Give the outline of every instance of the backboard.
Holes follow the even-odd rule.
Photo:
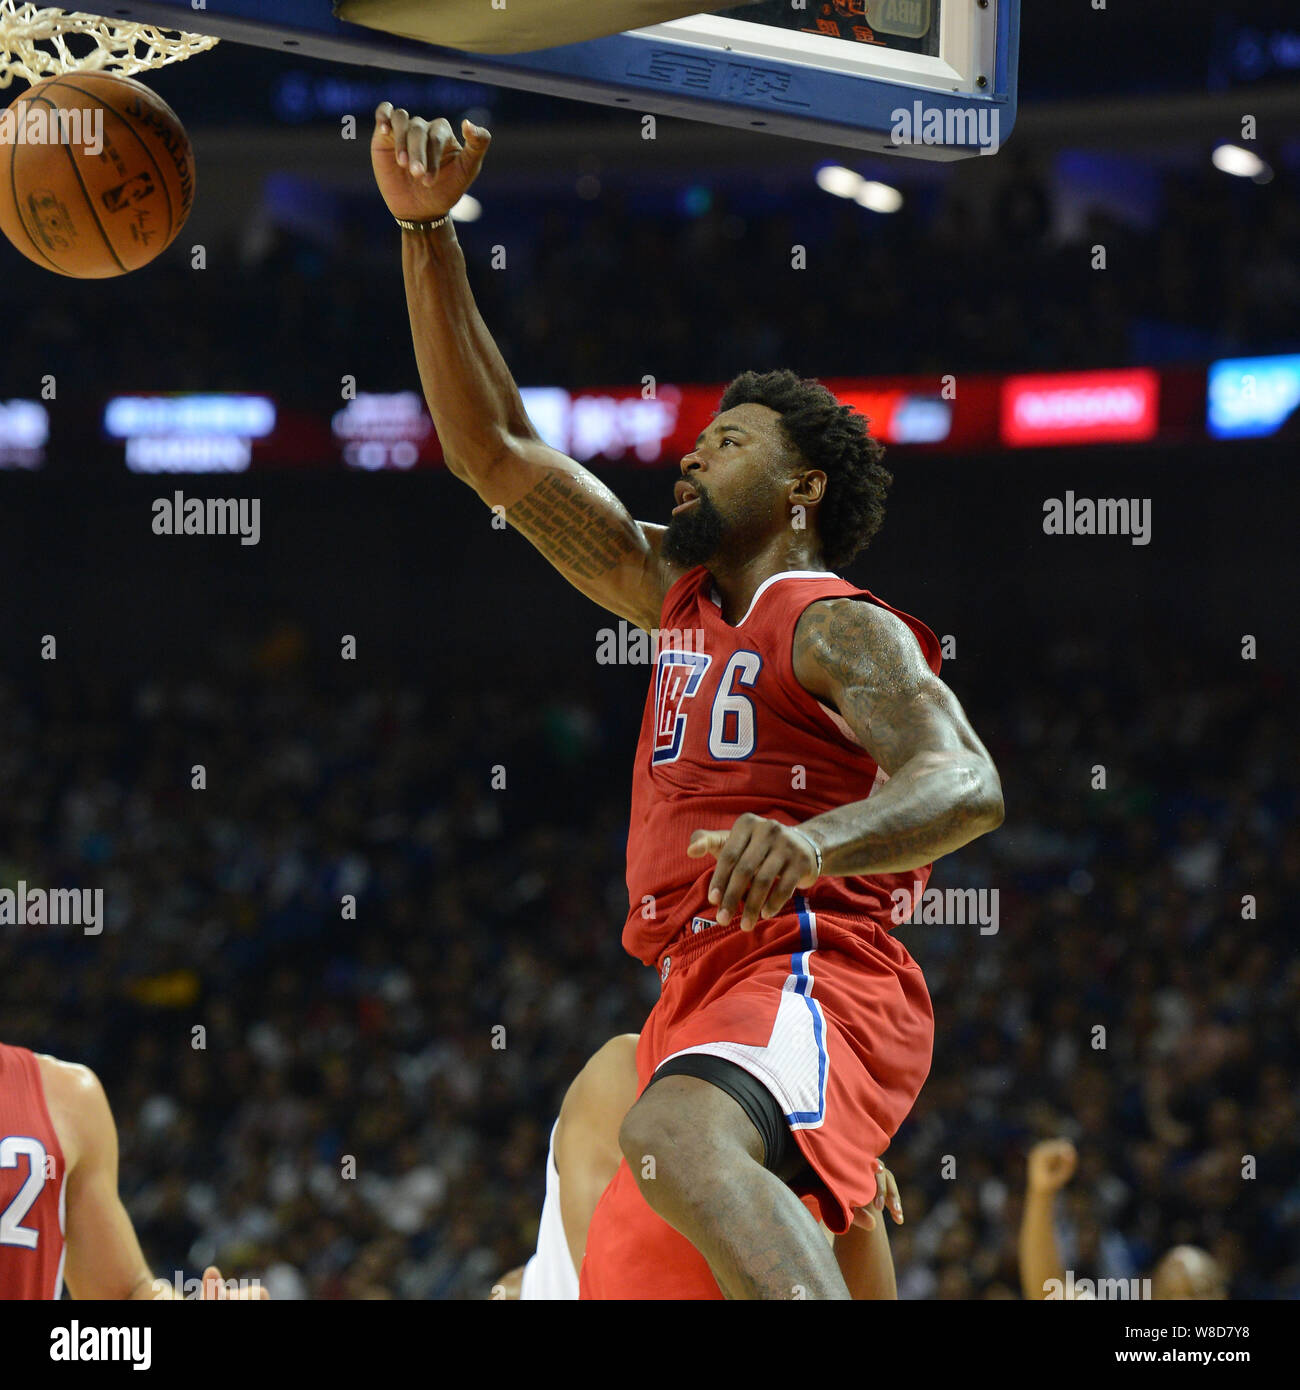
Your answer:
[[[539,51],[506,54],[456,51],[336,17],[328,0],[209,0],[198,8],[189,0],[109,0],[106,16],[201,32],[221,39],[340,62],[474,79],[486,83],[879,152],[940,160],[994,153],[1009,136],[1015,117],[1020,0],[768,0]],[[408,28],[411,17],[435,12],[441,0],[341,0],[346,13]]]

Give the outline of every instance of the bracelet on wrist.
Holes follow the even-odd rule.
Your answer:
[[[450,212],[439,218],[425,221],[411,221],[399,218],[393,218],[398,226],[406,231],[425,233],[433,230],[450,221]]]
[[[819,845],[805,832],[795,827],[789,827],[808,843],[812,849],[816,860],[816,873],[818,877],[822,876],[823,852]]]

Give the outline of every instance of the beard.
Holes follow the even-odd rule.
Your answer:
[[[661,545],[661,555],[671,563],[688,568],[704,564],[716,554],[722,542],[726,527],[722,515],[706,495],[699,492],[699,500],[693,508],[681,514],[671,517]]]

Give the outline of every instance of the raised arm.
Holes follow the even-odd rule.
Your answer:
[[[1037,1142],[1029,1154],[1026,1192],[1021,1225],[1018,1237],[1018,1251],[1022,1292],[1025,1300],[1045,1300],[1050,1284],[1055,1284],[1059,1295],[1065,1284],[1065,1273],[1054,1227],[1054,1211],[1056,1195],[1074,1173],[1077,1157],[1073,1143],[1064,1139]]]
[[[658,626],[664,594],[679,572],[660,561],[659,546],[664,527],[638,524],[612,492],[582,465],[544,444],[529,420],[517,387],[474,302],[453,224],[450,219],[432,231],[402,231],[403,268],[414,347],[425,396],[451,473],[474,488],[486,505],[503,508],[505,516],[575,587],[602,606],[649,630]],[[377,110],[371,152],[376,181],[393,217],[421,223],[445,216],[475,179],[491,139],[487,132],[464,121],[460,143],[445,118],[428,123],[384,102]]]

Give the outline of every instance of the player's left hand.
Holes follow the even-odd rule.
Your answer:
[[[868,1207],[855,1209],[853,1224],[869,1231],[875,1229],[875,1212],[883,1212],[887,1206],[896,1225],[902,1225],[904,1220],[901,1204],[901,1199],[895,1178],[880,1159],[875,1159],[877,1178],[877,1194]]]
[[[727,925],[743,902],[740,928],[750,932],[759,921],[777,914],[786,906],[796,888],[810,888],[817,879],[817,858],[805,836],[778,821],[747,813],[739,817],[730,830],[694,830],[687,851],[689,857],[716,856],[717,864],[709,888],[708,901],[719,908],[716,915],[719,925]]]

